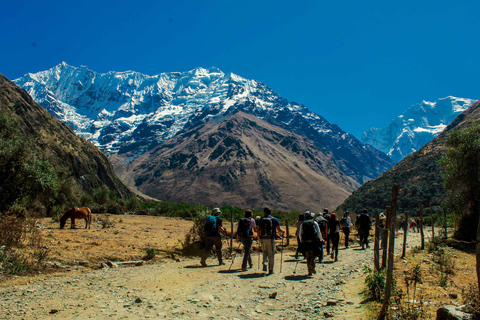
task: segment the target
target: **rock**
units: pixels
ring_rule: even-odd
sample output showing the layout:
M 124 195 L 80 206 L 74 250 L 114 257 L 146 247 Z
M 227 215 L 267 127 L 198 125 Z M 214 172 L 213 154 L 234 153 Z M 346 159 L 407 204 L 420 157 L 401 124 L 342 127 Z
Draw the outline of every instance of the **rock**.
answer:
M 139 297 L 138 297 L 135 299 L 135 303 L 141 303 L 143 300 Z
M 271 299 L 275 299 L 277 295 L 277 292 L 274 292 L 270 294 L 269 297 Z
M 437 309 L 437 315 L 436 319 L 439 320 L 467 320 L 472 319 L 472 315 L 466 313 L 459 310 L 454 306 L 448 305 L 444 305 Z
M 332 299 L 328 299 L 330 300 L 327 300 L 326 305 L 329 306 L 333 306 L 337 304 L 337 300 Z
M 457 293 L 449 293 L 449 297 L 453 299 L 457 299 L 458 297 Z
M 58 313 L 58 309 L 50 309 L 52 310 L 48 313 L 53 314 L 54 314 Z
M 333 313 L 332 313 L 325 311 L 324 313 L 324 317 L 327 318 L 329 318 L 334 316 Z

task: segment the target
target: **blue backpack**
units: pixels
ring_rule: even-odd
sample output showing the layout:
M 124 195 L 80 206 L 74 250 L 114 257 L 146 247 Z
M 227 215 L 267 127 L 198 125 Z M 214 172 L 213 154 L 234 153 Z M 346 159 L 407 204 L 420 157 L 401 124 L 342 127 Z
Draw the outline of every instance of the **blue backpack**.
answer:
M 207 217 L 205 221 L 204 230 L 204 231 L 207 236 L 210 235 L 215 234 L 217 231 L 217 219 L 215 216 L 211 215 L 207 216 Z

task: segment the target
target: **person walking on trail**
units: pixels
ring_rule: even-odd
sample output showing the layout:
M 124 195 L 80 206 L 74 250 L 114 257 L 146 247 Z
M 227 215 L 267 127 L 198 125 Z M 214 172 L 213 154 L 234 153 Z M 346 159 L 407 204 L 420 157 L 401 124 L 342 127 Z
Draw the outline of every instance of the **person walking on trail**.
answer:
M 348 249 L 349 247 L 349 242 L 350 228 L 352 225 L 352 224 L 349 211 L 345 211 L 343 218 L 340 221 L 343 233 L 344 233 L 345 237 L 345 248 Z
M 330 219 L 327 223 L 327 232 L 330 239 L 332 243 L 331 258 L 334 258 L 334 262 L 338 261 L 338 248 L 340 237 L 340 222 L 337 218 L 335 213 L 332 213 Z
M 219 208 L 214 208 L 211 215 L 207 216 L 204 226 L 204 237 L 205 247 L 200 262 L 203 267 L 207 266 L 206 261 L 210 254 L 213 247 L 215 245 L 215 250 L 218 260 L 219 265 L 224 265 L 222 257 L 222 244 L 220 232 L 223 232 L 227 230 L 222 226 L 222 219 L 219 215 L 222 213 Z
M 362 249 L 369 248 L 369 244 L 368 239 L 371 226 L 371 222 L 367 209 L 363 209 L 361 213 L 357 218 L 357 224 L 360 238 L 360 242 Z
M 320 249 L 323 239 L 319 226 L 315 220 L 313 220 L 313 214 L 307 212 L 304 216 L 304 220 L 299 229 L 300 251 L 303 253 L 307 260 L 308 274 L 309 276 L 316 273 L 315 268 L 315 259 L 320 253 Z
M 305 214 L 300 214 L 297 222 L 296 223 L 296 231 L 297 245 L 297 249 L 295 255 L 295 259 L 298 259 L 298 257 L 300 246 L 301 241 L 300 240 L 299 235 L 300 227 L 304 220 Z
M 327 255 L 330 254 L 330 244 L 331 240 L 328 232 L 326 232 L 325 237 L 326 247 Z M 323 217 L 327 222 L 328 223 L 331 217 L 331 216 L 329 213 L 328 209 L 324 209 L 323 212 Z
M 274 274 L 275 241 L 276 231 L 279 231 L 283 235 L 285 232 L 280 226 L 279 220 L 271 215 L 271 211 L 268 207 L 264 209 L 264 216 L 258 220 L 257 226 L 257 230 L 260 240 L 261 247 L 263 254 L 263 271 L 267 271 L 268 266 L 268 274 Z
M 244 247 L 244 255 L 242 263 L 242 268 L 241 266 L 242 271 L 247 271 L 247 263 L 250 268 L 254 267 L 253 266 L 251 255 L 251 249 L 253 241 L 253 231 L 256 230 L 256 225 L 255 221 L 252 217 L 254 213 L 250 210 L 246 210 L 244 217 L 240 219 L 237 229 L 237 240 L 241 241 Z
M 315 217 L 314 221 L 317 223 L 320 229 L 321 234 L 324 241 L 321 242 L 319 247 L 320 251 L 318 257 L 319 257 L 319 261 L 317 262 L 322 263 L 323 261 L 323 243 L 324 243 L 327 236 L 327 231 L 326 229 L 327 221 L 322 215 L 322 213 L 319 213 L 317 217 Z
M 381 212 L 379 216 L 379 223 L 378 225 L 379 229 L 379 233 L 380 245 L 381 249 L 386 249 L 386 234 L 387 236 L 386 229 L 386 217 L 384 213 L 385 212 Z

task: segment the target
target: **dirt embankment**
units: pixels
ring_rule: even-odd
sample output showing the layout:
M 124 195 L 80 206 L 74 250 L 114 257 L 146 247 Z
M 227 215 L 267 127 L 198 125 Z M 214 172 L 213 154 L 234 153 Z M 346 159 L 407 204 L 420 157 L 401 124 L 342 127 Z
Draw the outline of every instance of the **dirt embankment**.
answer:
M 201 268 L 198 259 L 173 260 L 162 257 L 164 263 L 150 264 L 138 267 L 118 268 L 107 268 L 93 271 L 79 266 L 78 271 L 59 276 L 38 277 L 27 280 L 5 283 L 0 289 L 0 319 L 142 319 L 147 318 L 210 319 L 303 319 L 332 317 L 336 319 L 364 319 L 365 315 L 360 293 L 363 289 L 363 265 L 373 265 L 373 249 L 362 250 L 356 243 L 346 249 L 340 244 L 339 261 L 335 262 L 327 256 L 324 264 L 317 265 L 317 274 L 311 277 L 306 276 L 307 268 L 304 259 L 298 265 L 291 250 L 276 253 L 275 274 L 268 276 L 258 268 L 258 252 L 253 255 L 254 267 L 245 272 L 240 271 L 242 257 L 239 253 L 232 265 L 232 260 L 226 260 L 226 265 L 218 266 L 214 257 L 207 260 L 209 267 Z M 180 220 L 149 217 L 139 217 L 131 218 L 123 216 L 109 219 L 120 219 L 113 228 L 101 229 L 98 224 L 91 230 L 57 230 L 55 225 L 45 224 L 52 244 L 61 244 L 60 248 L 51 249 L 66 262 L 78 259 L 95 260 L 95 254 L 130 259 L 136 259 L 144 254 L 141 248 L 149 245 L 159 247 L 162 242 L 154 237 L 158 231 L 165 237 L 166 247 L 171 249 L 189 227 Z M 418 235 L 412 234 L 409 240 L 410 247 L 419 244 Z M 82 252 L 80 257 L 67 258 L 68 252 Z M 400 252 L 401 241 L 397 240 L 397 252 Z M 77 240 L 71 239 L 67 241 L 68 235 L 75 235 Z M 110 236 L 101 239 L 102 234 L 111 232 Z M 102 251 L 89 250 L 89 245 Z M 60 235 L 67 238 L 60 240 Z

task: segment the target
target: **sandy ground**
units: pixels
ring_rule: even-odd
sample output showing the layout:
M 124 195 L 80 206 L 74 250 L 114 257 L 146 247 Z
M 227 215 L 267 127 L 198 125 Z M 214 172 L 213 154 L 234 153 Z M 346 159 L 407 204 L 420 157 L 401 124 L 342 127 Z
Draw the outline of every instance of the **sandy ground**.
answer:
M 317 274 L 311 277 L 307 276 L 307 267 L 304 260 L 297 264 L 292 251 L 287 249 L 276 254 L 275 273 L 269 276 L 258 268 L 258 252 L 253 255 L 254 268 L 242 273 L 240 269 L 242 257 L 239 253 L 234 261 L 226 260 L 226 265 L 218 266 L 213 256 L 207 261 L 208 267 L 200 267 L 199 259 L 170 259 L 164 257 L 157 259 L 157 263 L 134 267 L 108 268 L 93 270 L 80 266 L 84 264 L 97 264 L 101 256 L 126 260 L 136 259 L 144 255 L 141 247 L 152 246 L 160 247 L 161 241 L 154 237 L 166 237 L 162 247 L 173 249 L 192 223 L 187 221 L 154 217 L 140 217 L 116 216 L 109 219 L 118 219 L 115 225 L 106 231 L 97 224 L 90 230 L 60 230 L 52 223 L 43 221 L 48 238 L 56 246 L 52 248 L 53 254 L 64 262 L 84 261 L 63 274 L 16 279 L 3 283 L 0 288 L 0 319 L 143 319 L 147 318 L 188 319 L 321 319 L 329 317 L 335 319 L 366 319 L 360 293 L 363 289 L 363 265 L 373 266 L 373 249 L 362 250 L 356 243 L 346 249 L 340 244 L 339 261 L 334 263 L 330 257 L 326 257 L 324 264 L 317 265 Z M 419 244 L 419 234 L 409 234 L 409 247 Z M 396 250 L 400 254 L 401 236 L 396 239 Z M 74 257 L 67 255 L 73 248 L 80 253 Z M 73 241 L 68 235 L 72 235 L 83 240 Z M 104 239 L 101 234 L 113 234 Z M 130 227 L 137 231 L 131 232 Z

